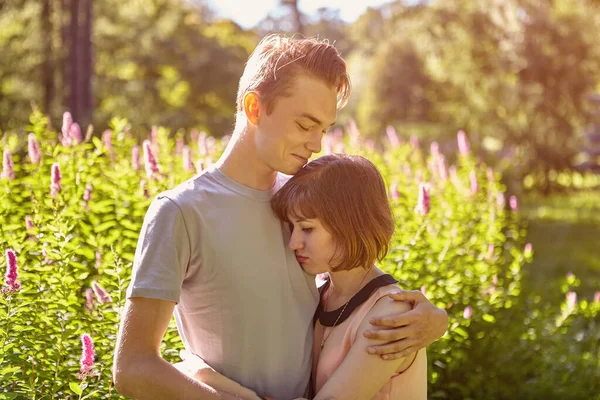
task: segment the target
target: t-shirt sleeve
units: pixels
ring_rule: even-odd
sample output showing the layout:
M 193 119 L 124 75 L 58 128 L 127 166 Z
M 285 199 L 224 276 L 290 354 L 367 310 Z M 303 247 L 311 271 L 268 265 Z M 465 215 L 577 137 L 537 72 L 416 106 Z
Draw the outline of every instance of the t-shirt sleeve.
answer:
M 140 297 L 169 300 L 178 303 L 180 299 L 181 287 L 190 259 L 190 243 L 189 236 L 181 210 L 176 203 L 165 195 L 158 195 L 152 202 L 146 213 L 138 241 L 134 258 L 132 276 L 131 281 L 126 293 L 126 297 Z

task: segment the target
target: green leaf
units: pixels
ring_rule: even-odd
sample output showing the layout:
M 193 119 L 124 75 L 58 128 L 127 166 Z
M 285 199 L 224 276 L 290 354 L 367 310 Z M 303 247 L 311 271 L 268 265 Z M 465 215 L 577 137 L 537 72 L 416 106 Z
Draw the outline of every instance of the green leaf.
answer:
M 74 393 L 78 395 L 81 395 L 83 391 L 79 384 L 74 382 L 70 382 L 69 385 L 69 386 Z
M 18 366 L 14 366 L 16 367 L 7 367 L 0 370 L 0 376 L 11 374 L 20 370 L 22 368 Z
M 7 393 L 1 393 L 0 396 L 0 400 L 10 400 L 14 399 L 21 394 L 17 393 L 9 392 Z
M 96 233 L 101 233 L 107 230 L 116 226 L 117 224 L 117 222 L 113 220 L 114 221 L 108 221 L 103 223 L 99 225 L 94 229 Z
M 482 318 L 483 318 L 483 320 L 487 322 L 494 323 L 496 320 L 494 316 L 489 314 L 484 314 Z
M 99 392 L 99 390 L 96 390 L 82 397 L 81 400 L 83 400 L 93 395 L 94 394 Z
M 461 336 L 465 338 L 468 338 L 469 335 L 468 334 L 462 327 L 457 327 L 453 329 L 453 333 L 454 332 Z

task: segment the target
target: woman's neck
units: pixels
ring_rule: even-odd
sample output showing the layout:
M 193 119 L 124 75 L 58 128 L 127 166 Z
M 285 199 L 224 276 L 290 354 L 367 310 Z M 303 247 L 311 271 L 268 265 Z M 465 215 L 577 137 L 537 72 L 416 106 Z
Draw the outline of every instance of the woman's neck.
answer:
M 329 289 L 327 289 L 326 300 L 327 311 L 332 311 L 342 306 L 364 287 L 367 283 L 378 276 L 385 274 L 375 266 L 368 269 L 360 268 L 355 268 L 351 270 L 343 271 L 329 271 L 330 281 Z

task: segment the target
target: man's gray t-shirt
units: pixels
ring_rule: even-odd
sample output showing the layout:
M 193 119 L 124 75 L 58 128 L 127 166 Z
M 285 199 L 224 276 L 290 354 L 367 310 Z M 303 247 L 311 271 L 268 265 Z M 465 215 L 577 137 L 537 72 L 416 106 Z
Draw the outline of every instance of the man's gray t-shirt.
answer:
M 273 214 L 268 200 L 285 183 L 287 176 L 279 174 L 275 185 L 270 191 L 260 191 L 241 185 L 213 167 L 155 198 L 147 211 L 136 249 L 131 282 L 126 297 L 142 297 L 169 300 L 177 303 L 174 313 L 179 333 L 187 350 L 198 355 L 219 372 L 245 386 L 278 399 L 291 399 L 304 396 L 309 383 L 313 334 L 312 319 L 319 300 L 314 277 L 305 273 L 296 261 L 294 252 L 288 249 L 289 232 Z

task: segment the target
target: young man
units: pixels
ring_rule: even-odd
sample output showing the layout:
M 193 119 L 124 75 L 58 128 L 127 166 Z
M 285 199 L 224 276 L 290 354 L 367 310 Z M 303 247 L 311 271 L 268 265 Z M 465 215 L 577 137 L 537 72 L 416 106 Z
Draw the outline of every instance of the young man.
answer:
M 314 279 L 300 268 L 294 254 L 287 246 L 289 235 L 271 211 L 269 200 L 287 179 L 283 174 L 292 175 L 306 164 L 311 155 L 320 151 L 323 134 L 335 122 L 338 108 L 344 105 L 351 91 L 345 64 L 334 47 L 313 39 L 290 39 L 274 35 L 264 38 L 249 59 L 239 84 L 236 123 L 232 139 L 214 167 L 155 198 L 146 215 L 136 251 L 133 274 L 121 323 L 115 354 L 113 376 L 117 390 L 124 395 L 138 399 L 235 399 L 236 393 L 220 393 L 177 369 L 161 358 L 159 347 L 173 312 L 186 350 L 202 358 L 217 371 L 246 387 L 279 400 L 303 397 L 309 385 L 313 334 L 312 321 L 319 299 Z M 403 356 L 428 345 L 444 334 L 447 324 L 447 313 L 435 307 L 418 291 L 399 293 L 394 299 L 412 301 L 414 309 L 404 314 L 382 317 L 367 337 L 389 344 L 375 347 L 375 353 L 396 357 Z

